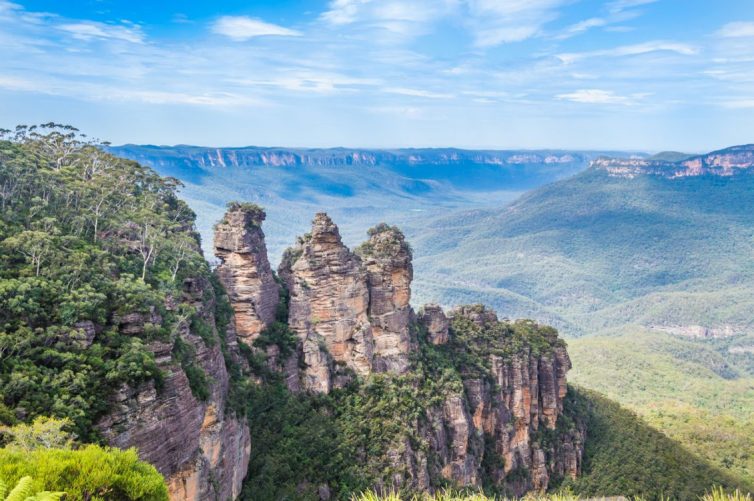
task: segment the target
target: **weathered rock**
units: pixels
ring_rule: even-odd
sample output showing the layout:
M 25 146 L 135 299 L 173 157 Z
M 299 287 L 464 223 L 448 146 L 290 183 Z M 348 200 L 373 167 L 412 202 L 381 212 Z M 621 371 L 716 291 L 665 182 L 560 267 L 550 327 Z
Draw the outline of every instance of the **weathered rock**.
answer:
M 171 500 L 225 500 L 237 497 L 248 466 L 250 450 L 250 437 L 247 423 L 229 413 L 226 408 L 229 378 L 219 343 L 211 346 L 191 331 L 187 322 L 182 322 L 176 334 L 196 351 L 196 364 L 206 373 L 209 384 L 209 398 L 202 403 L 193 395 L 185 372 L 172 358 L 173 341 L 153 341 L 149 346 L 164 377 L 159 390 L 151 381 L 136 388 L 124 386 L 112 397 L 111 410 L 97 425 L 103 436 L 112 445 L 122 448 L 137 447 L 142 459 L 154 465 L 167 479 Z M 214 296 L 208 283 L 202 280 L 186 280 L 182 301 L 195 307 L 200 318 L 209 325 L 214 326 Z M 134 326 L 140 323 L 134 315 L 126 315 L 120 325 L 132 334 L 137 334 Z M 237 350 L 235 335 L 231 330 L 226 337 L 229 351 Z
M 408 369 L 408 359 L 410 348 L 411 292 L 410 285 L 413 278 L 412 256 L 411 251 L 401 231 L 395 227 L 381 224 L 369 231 L 370 239 L 354 251 L 362 258 L 363 265 L 366 267 L 369 292 L 369 307 L 368 312 L 374 339 L 374 354 L 373 367 L 375 371 L 403 373 Z
M 473 305 L 465 305 L 454 308 L 450 313 L 450 317 L 461 316 L 467 318 L 480 327 L 484 327 L 487 325 L 498 321 L 498 317 L 494 310 L 480 304 Z
M 549 348 L 536 353 L 528 345 L 506 356 L 492 354 L 488 356 L 488 370 L 484 376 L 474 372 L 462 376 L 463 391 L 448 395 L 442 405 L 428 408 L 426 423 L 420 430 L 429 451 L 428 456 L 435 459 L 430 466 L 430 479 L 443 478 L 460 486 L 480 487 L 484 470 L 492 481 L 519 496 L 531 490 L 545 491 L 555 478 L 574 477 L 581 473 L 585 425 L 578 421 L 571 430 L 558 430 L 557 423 L 563 412 L 563 400 L 567 393 L 566 374 L 571 366 L 565 347 L 556 341 Z M 499 325 L 490 310 L 474 306 L 457 308 L 454 317 L 462 316 L 483 328 L 494 328 Z M 422 480 L 409 469 L 409 478 L 404 483 L 421 490 Z M 543 442 L 544 433 L 550 438 Z M 426 320 L 428 315 L 418 315 Z
M 231 205 L 220 223 L 216 225 L 214 239 L 214 252 L 221 262 L 217 269 L 217 274 L 228 293 L 235 315 L 235 322 L 237 334 L 241 341 L 250 346 L 263 330 L 274 321 L 279 298 L 278 293 L 279 289 L 272 272 L 268 259 L 264 236 L 261 225 L 266 216 L 263 210 L 255 206 Z
M 427 330 L 430 342 L 436 345 L 444 344 L 448 342 L 449 330 L 449 321 L 441 307 L 435 304 L 428 304 L 423 307 L 417 315 L 417 319 Z
M 333 385 L 333 363 L 342 365 L 362 376 L 371 373 L 374 341 L 368 316 L 369 296 L 366 273 L 359 258 L 343 244 L 337 227 L 325 213 L 318 213 L 314 219 L 311 234 L 300 240 L 298 247 L 288 252 L 280 268 L 279 274 L 286 284 L 290 294 L 289 313 L 289 326 L 298 336 L 303 347 L 302 360 L 304 366 L 302 380 L 304 389 L 328 393 Z

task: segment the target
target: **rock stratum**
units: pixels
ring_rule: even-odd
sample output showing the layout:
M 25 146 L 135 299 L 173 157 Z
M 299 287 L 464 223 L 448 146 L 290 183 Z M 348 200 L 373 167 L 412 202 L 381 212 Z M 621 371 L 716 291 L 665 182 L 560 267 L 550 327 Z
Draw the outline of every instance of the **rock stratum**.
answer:
M 446 313 L 439 305 L 427 305 L 416 314 L 411 307 L 412 252 L 399 229 L 382 224 L 369 231 L 369 239 L 353 251 L 343 244 L 336 224 L 322 212 L 313 219 L 311 230 L 286 252 L 277 272 L 289 296 L 287 323 L 296 340 L 287 360 L 280 360 L 280 350 L 274 350 L 272 368 L 280 372 L 290 392 L 326 394 L 379 375 L 404 379 L 417 386 L 418 360 L 432 352 L 450 362 L 458 384 L 437 391 L 431 401 L 421 402 L 423 416 L 405 421 L 406 434 L 396 438 L 387 455 L 393 473 L 376 481 L 375 488 L 405 488 L 429 492 L 449 482 L 458 486 L 481 487 L 487 480 L 514 494 L 547 489 L 554 481 L 581 474 L 586 426 L 564 414 L 567 392 L 566 375 L 571 366 L 566 349 L 555 330 L 527 322 L 500 321 L 494 311 L 479 305 L 460 307 Z M 249 218 L 261 222 L 263 215 L 245 216 L 232 209 L 216 229 L 215 247 L 222 262 L 217 272 L 223 277 L 268 275 L 262 230 L 254 226 L 254 256 L 238 259 L 230 273 L 227 240 L 244 241 Z M 268 304 L 278 299 L 278 291 L 261 280 L 243 282 L 223 278 L 236 314 L 236 331 L 246 328 L 241 312 L 247 311 L 249 302 Z
M 180 305 L 192 307 L 196 313 L 193 321 L 181 320 L 169 338 L 152 341 L 149 346 L 164 377 L 158 388 L 153 381 L 135 388 L 125 384 L 111 399 L 111 411 L 97 424 L 103 437 L 112 445 L 122 448 L 136 447 L 142 459 L 151 463 L 166 477 L 171 500 L 182 501 L 219 500 L 234 499 L 239 495 L 248 466 L 251 443 L 248 425 L 242 416 L 236 416 L 228 408 L 229 374 L 219 342 L 208 343 L 199 335 L 199 324 L 211 330 L 212 337 L 216 339 L 214 306 L 216 298 L 212 285 L 204 278 L 185 280 L 183 295 L 167 307 L 175 312 Z M 176 359 L 175 352 L 178 344 L 193 352 L 195 362 L 207 376 L 208 396 L 202 400 L 193 394 L 187 371 Z M 161 325 L 162 319 L 158 313 L 146 314 L 134 313 L 118 319 L 120 331 L 136 336 L 143 335 L 147 326 Z M 235 332 L 231 324 L 226 332 L 228 355 L 240 361 Z
M 671 179 L 701 176 L 720 176 L 727 177 L 746 172 L 750 172 L 754 166 L 754 145 L 743 145 L 728 148 L 702 155 L 695 156 L 674 162 L 659 159 L 645 158 L 598 158 L 591 163 L 593 167 L 607 171 L 609 175 L 617 177 L 632 178 L 641 175 L 653 175 Z

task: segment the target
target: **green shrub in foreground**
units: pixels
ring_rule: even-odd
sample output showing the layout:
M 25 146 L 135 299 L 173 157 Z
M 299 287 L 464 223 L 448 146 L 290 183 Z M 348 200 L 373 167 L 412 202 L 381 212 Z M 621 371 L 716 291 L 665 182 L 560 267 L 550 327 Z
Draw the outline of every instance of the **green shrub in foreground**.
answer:
M 368 491 L 352 497 L 352 501 L 509 501 L 509 498 L 490 497 L 482 493 L 461 494 L 446 490 L 432 495 L 426 494 L 409 497 L 404 497 L 398 494 L 392 493 L 381 495 Z M 698 499 L 701 501 L 754 501 L 751 494 L 745 494 L 738 490 L 731 492 L 726 492 L 722 487 L 718 487 Z M 587 499 L 569 494 L 551 494 L 547 495 L 529 494 L 520 501 L 578 501 Z M 643 497 L 623 499 L 637 501 L 646 501 Z M 665 500 L 664 496 L 651 499 Z
M 46 491 L 40 492 L 36 492 L 33 486 L 34 482 L 31 476 L 27 476 L 20 479 L 14 487 L 10 489 L 0 478 L 0 501 L 59 501 L 66 494 L 62 492 L 52 492 Z
M 89 445 L 79 450 L 49 449 L 39 449 L 27 452 L 11 448 L 0 449 L 0 478 L 7 485 L 15 485 L 24 477 L 32 477 L 31 492 L 48 491 L 65 491 L 67 501 L 103 501 L 107 500 L 140 501 L 166 501 L 168 497 L 164 480 L 154 467 L 139 460 L 134 448 L 125 451 L 93 445 Z

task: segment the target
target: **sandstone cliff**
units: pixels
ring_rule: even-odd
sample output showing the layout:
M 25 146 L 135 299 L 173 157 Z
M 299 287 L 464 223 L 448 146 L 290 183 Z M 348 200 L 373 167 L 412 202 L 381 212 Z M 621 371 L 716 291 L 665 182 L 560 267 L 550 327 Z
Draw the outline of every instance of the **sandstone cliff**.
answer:
M 369 292 L 366 273 L 359 258 L 343 244 L 337 227 L 326 214 L 317 214 L 314 220 L 311 233 L 300 240 L 299 245 L 285 256 L 279 272 L 290 293 L 289 314 L 289 325 L 301 341 L 302 383 L 304 389 L 327 393 L 337 384 L 339 375 L 347 377 L 343 369 L 348 369 L 361 376 L 369 374 L 372 369 L 374 346 L 372 328 L 368 318 Z
M 215 226 L 214 252 L 221 262 L 216 271 L 230 298 L 235 314 L 236 333 L 242 342 L 251 345 L 256 337 L 274 320 L 278 299 L 278 286 L 274 279 L 267 255 L 267 251 L 261 226 L 266 216 L 262 209 L 252 205 L 235 204 L 230 206 L 223 220 Z
M 354 251 L 362 258 L 367 274 L 367 283 L 369 291 L 369 319 L 372 326 L 374 342 L 374 357 L 373 364 L 376 371 L 401 373 L 408 369 L 410 343 L 409 325 L 411 314 L 410 300 L 411 296 L 410 284 L 413 278 L 411 249 L 405 241 L 404 236 L 397 228 L 381 224 L 369 231 L 370 239 Z
M 530 490 L 545 490 L 556 480 L 580 474 L 585 433 L 583 423 L 563 416 L 567 392 L 566 375 L 571 366 L 565 347 L 554 330 L 528 322 L 499 321 L 494 311 L 478 305 L 457 307 L 447 316 L 439 305 L 426 305 L 416 316 L 410 306 L 412 271 L 411 250 L 399 229 L 382 224 L 369 231 L 369 239 L 352 253 L 342 242 L 337 227 L 326 214 L 316 214 L 310 233 L 300 238 L 296 246 L 287 251 L 278 271 L 290 294 L 288 325 L 299 341 L 287 364 L 276 360 L 291 390 L 327 393 L 354 380 L 364 381 L 380 373 L 391 374 L 412 389 L 424 414 L 406 421 L 386 453 L 390 474 L 377 480 L 377 488 L 404 487 L 416 490 L 433 490 L 446 481 L 459 486 L 480 487 L 483 482 L 493 482 L 503 491 L 518 495 Z M 443 383 L 428 386 L 424 381 L 435 378 L 444 379 L 455 373 L 459 386 Z M 427 361 L 450 364 L 447 368 L 426 366 Z
M 641 175 L 653 175 L 671 179 L 709 175 L 727 177 L 751 171 L 754 166 L 754 144 L 733 147 L 703 155 L 694 156 L 675 162 L 662 160 L 638 158 L 619 159 L 611 158 L 598 158 L 592 162 L 592 166 L 598 169 L 605 170 L 611 176 L 631 178 Z
M 564 418 L 571 424 L 566 426 L 561 423 L 567 391 L 566 374 L 571 366 L 565 347 L 551 333 L 537 334 L 537 348 L 531 343 L 518 343 L 515 339 L 520 331 L 530 326 L 498 321 L 494 312 L 480 305 L 454 309 L 447 341 L 449 350 L 463 356 L 471 354 L 478 357 L 479 366 L 466 361 L 460 368 L 463 391 L 449 394 L 442 405 L 427 409 L 427 425 L 423 433 L 427 436 L 434 465 L 430 462 L 430 474 L 413 474 L 408 481 L 421 483 L 422 478 L 440 477 L 464 486 L 481 486 L 483 474 L 510 494 L 520 495 L 530 490 L 546 490 L 553 479 L 578 476 L 581 472 L 583 448 L 586 431 L 583 424 Z M 428 341 L 435 343 L 437 327 L 443 325 L 437 306 L 431 306 L 419 317 L 428 335 Z
M 111 412 L 97 424 L 104 438 L 112 445 L 122 448 L 137 447 L 141 458 L 153 464 L 165 476 L 168 483 L 171 500 L 181 501 L 228 500 L 238 496 L 248 466 L 251 443 L 248 426 L 243 417 L 236 417 L 227 407 L 229 375 L 215 328 L 215 296 L 211 285 L 203 278 L 185 281 L 183 296 L 167 307 L 178 313 L 179 305 L 194 310 L 193 320 L 185 317 L 179 320 L 174 333 L 167 339 L 156 339 L 149 344 L 164 378 L 158 388 L 153 381 L 136 388 L 125 386 L 112 397 Z M 159 325 L 163 322 L 157 313 L 146 315 L 136 313 L 118 319 L 121 332 L 143 337 L 146 324 Z M 206 376 L 208 395 L 195 395 L 185 367 L 176 358 L 176 349 L 190 350 L 194 371 L 199 370 Z M 230 357 L 237 357 L 237 343 L 232 325 L 226 334 L 225 340 Z

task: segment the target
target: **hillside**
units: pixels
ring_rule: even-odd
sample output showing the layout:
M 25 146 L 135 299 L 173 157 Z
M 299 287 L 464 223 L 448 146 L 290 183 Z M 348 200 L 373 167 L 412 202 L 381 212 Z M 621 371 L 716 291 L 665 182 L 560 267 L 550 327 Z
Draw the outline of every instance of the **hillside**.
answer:
M 674 164 L 634 160 L 623 162 L 598 159 L 596 166 L 571 178 L 535 190 L 505 208 L 435 218 L 415 241 L 417 251 L 417 269 L 426 282 L 419 284 L 420 295 L 447 303 L 472 294 L 514 317 L 529 316 L 554 322 L 570 335 L 593 333 L 630 324 L 691 337 L 719 337 L 750 334 L 754 326 L 750 314 L 754 281 L 753 241 L 754 207 L 754 176 L 746 169 L 726 175 L 711 174 L 668 177 L 657 172 L 667 172 Z M 641 170 L 646 163 L 653 172 L 627 177 L 624 170 L 627 164 Z
M 587 336 L 569 340 L 575 366 L 573 381 L 616 399 L 703 458 L 751 484 L 754 446 L 751 442 L 754 374 L 752 307 L 754 272 L 754 176 L 750 170 L 752 147 L 739 147 L 680 160 L 600 159 L 594 167 L 571 178 L 534 190 L 506 208 L 449 215 L 432 221 L 416 242 L 417 252 L 418 295 L 445 302 L 479 300 L 494 305 L 513 318 L 530 316 L 556 325 L 569 336 Z

